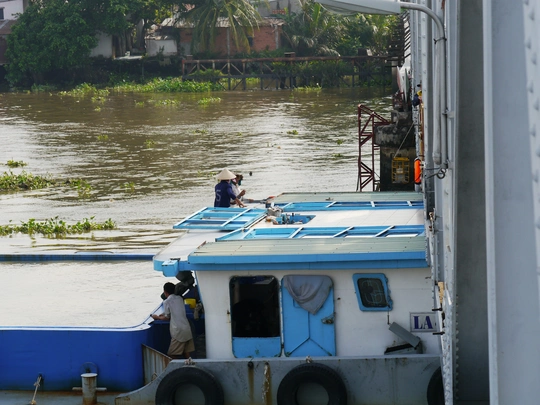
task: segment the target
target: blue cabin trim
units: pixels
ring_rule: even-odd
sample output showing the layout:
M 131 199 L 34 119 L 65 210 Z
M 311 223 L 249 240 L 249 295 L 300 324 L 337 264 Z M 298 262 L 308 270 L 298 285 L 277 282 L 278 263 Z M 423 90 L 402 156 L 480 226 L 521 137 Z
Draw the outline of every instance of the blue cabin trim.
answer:
M 248 358 L 277 357 L 281 355 L 281 337 L 253 337 L 249 338 L 237 337 L 232 337 L 232 349 L 233 355 L 237 358 Z
M 236 262 L 233 260 L 227 263 L 202 263 L 196 264 L 189 261 L 169 260 L 161 262 L 156 260 L 154 263 L 154 269 L 163 272 L 164 276 L 169 277 L 175 277 L 179 271 L 254 271 L 258 270 L 262 271 L 297 270 L 324 270 L 329 271 L 336 270 L 389 269 L 412 268 L 427 268 L 428 266 L 425 256 L 425 252 L 418 252 L 405 257 L 389 259 L 382 254 L 374 254 L 369 257 L 351 256 L 345 259 L 330 255 L 325 261 L 313 261 L 313 257 L 309 255 L 295 255 L 296 261 L 285 260 L 278 262 L 269 262 L 275 256 L 262 257 L 258 256 L 259 261 L 246 263 Z
M 311 253 L 277 254 L 262 254 L 254 256 L 235 255 L 223 256 L 217 255 L 213 256 L 207 255 L 190 255 L 186 263 L 188 266 L 209 265 L 220 267 L 225 266 L 248 264 L 255 268 L 265 268 L 266 264 L 287 264 L 304 263 L 310 266 L 321 263 L 330 263 L 324 267 L 333 268 L 334 263 L 361 262 L 368 261 L 393 262 L 399 262 L 425 260 L 425 251 L 418 252 L 382 252 L 340 253 L 336 254 L 332 253 L 318 254 Z

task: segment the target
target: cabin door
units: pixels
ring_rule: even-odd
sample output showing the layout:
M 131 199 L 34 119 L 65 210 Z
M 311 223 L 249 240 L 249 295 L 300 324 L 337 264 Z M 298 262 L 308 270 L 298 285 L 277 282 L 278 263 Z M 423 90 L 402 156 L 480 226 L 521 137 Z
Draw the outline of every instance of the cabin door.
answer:
M 321 308 L 314 314 L 301 307 L 292 297 L 282 281 L 281 289 L 282 295 L 282 306 L 283 328 L 284 352 L 285 356 L 289 357 L 320 356 L 336 356 L 334 317 L 334 301 L 333 286 L 331 286 L 328 295 Z
M 235 357 L 240 358 L 277 357 L 281 355 L 281 349 L 279 301 L 279 282 L 273 276 L 246 276 L 242 277 L 232 277 L 229 286 L 230 290 L 232 341 L 232 350 Z

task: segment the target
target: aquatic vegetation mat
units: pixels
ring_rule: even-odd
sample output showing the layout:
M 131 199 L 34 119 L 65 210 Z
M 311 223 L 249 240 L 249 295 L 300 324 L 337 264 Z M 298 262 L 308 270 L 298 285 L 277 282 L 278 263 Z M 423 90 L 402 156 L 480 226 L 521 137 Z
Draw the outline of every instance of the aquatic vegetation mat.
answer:
M 37 221 L 34 219 L 29 219 L 28 222 L 21 222 L 21 225 L 0 225 L 0 236 L 7 236 L 18 233 L 31 235 L 36 234 L 41 234 L 50 237 L 61 238 L 69 234 L 80 234 L 98 230 L 112 230 L 116 228 L 116 223 L 110 219 L 101 223 L 94 221 L 94 217 L 86 218 L 74 224 L 69 224 L 55 217 L 44 221 Z
M 7 162 L 7 166 L 11 168 L 23 167 L 27 165 L 28 164 L 23 161 L 8 160 Z
M 91 195 L 92 187 L 86 180 L 80 179 L 69 179 L 63 182 L 52 178 L 49 174 L 45 176 L 34 175 L 31 173 L 23 171 L 18 175 L 10 171 L 8 172 L 4 172 L 0 177 L 0 192 L 7 192 L 42 189 L 53 186 L 62 185 L 66 185 L 77 190 L 79 198 L 89 198 Z
M 8 172 L 4 172 L 0 177 L 0 191 L 7 191 L 41 189 L 56 184 L 56 181 L 48 176 L 44 176 L 34 175 L 23 170 L 19 175 L 10 171 Z

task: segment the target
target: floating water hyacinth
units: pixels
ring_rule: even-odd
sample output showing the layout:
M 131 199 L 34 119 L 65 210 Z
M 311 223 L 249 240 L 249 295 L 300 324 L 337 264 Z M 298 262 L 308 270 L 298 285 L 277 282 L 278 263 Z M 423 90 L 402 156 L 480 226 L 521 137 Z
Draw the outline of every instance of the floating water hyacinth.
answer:
M 94 217 L 86 218 L 74 224 L 69 224 L 61 220 L 57 217 L 38 222 L 34 219 L 30 219 L 26 222 L 22 222 L 21 225 L 0 225 L 0 236 L 8 236 L 17 233 L 21 233 L 30 235 L 39 234 L 50 237 L 61 238 L 69 234 L 80 234 L 97 230 L 111 230 L 116 228 L 116 223 L 110 218 L 101 223 L 94 221 Z
M 26 166 L 28 164 L 23 161 L 19 161 L 9 160 L 7 162 L 7 166 L 11 168 L 22 167 Z
M 22 170 L 21 174 L 15 174 L 10 171 L 8 172 L 4 172 L 0 177 L 0 191 L 12 191 L 25 190 L 40 189 L 48 187 L 57 183 L 49 176 L 37 176 Z
M 198 101 L 198 104 L 201 105 L 208 105 L 208 104 L 221 102 L 222 99 L 218 97 L 211 97 L 207 98 L 204 98 Z

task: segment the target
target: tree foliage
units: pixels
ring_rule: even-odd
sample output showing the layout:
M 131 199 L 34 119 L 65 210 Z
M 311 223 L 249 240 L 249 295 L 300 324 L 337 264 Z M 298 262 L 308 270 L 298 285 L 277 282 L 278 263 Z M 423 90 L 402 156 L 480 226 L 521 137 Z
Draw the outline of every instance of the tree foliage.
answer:
M 192 2 L 194 7 L 185 13 L 185 18 L 187 22 L 192 23 L 193 27 L 193 45 L 201 51 L 209 50 L 215 42 L 219 26 L 225 23 L 229 28 L 233 40 L 237 48 L 242 48 L 249 51 L 249 44 L 248 37 L 254 28 L 258 28 L 261 17 L 254 5 L 248 0 L 196 0 Z
M 29 82 L 41 85 L 51 72 L 70 72 L 90 65 L 90 52 L 97 44 L 97 34 L 101 32 L 114 36 L 118 55 L 130 49 L 135 26 L 143 20 L 145 28 L 170 16 L 174 8 L 176 15 L 193 25 L 193 46 L 200 51 L 212 51 L 220 27 L 227 27 L 237 49 L 249 52 L 250 48 L 248 39 L 259 26 L 261 17 L 257 10 L 260 1 L 268 4 L 265 0 L 162 0 L 30 0 L 29 5 L 13 27 L 8 39 L 7 59 L 7 78 L 14 85 Z M 342 16 L 331 13 L 320 4 L 310 0 L 299 0 L 300 12 L 285 15 L 284 36 L 290 47 L 299 56 L 356 55 L 358 48 L 370 48 L 374 55 L 385 55 L 396 17 L 362 15 Z M 137 35 L 139 41 L 143 40 L 143 35 Z
M 96 35 L 100 32 L 120 36 L 130 31 L 142 18 L 149 24 L 163 14 L 163 10 L 170 8 L 171 1 L 165 0 L 107 0 L 103 1 L 87 0 L 31 0 L 27 8 L 19 17 L 8 38 L 8 48 L 6 54 L 9 61 L 7 78 L 13 84 L 18 84 L 29 78 L 36 83 L 41 83 L 48 72 L 65 69 L 71 69 L 88 65 L 90 52 L 97 44 Z
M 80 11 L 77 2 L 66 2 L 62 0 L 49 0 L 45 3 L 37 2 L 31 3 L 12 28 L 12 32 L 8 37 L 8 48 L 5 54 L 9 61 L 7 66 L 8 80 L 12 83 L 19 83 L 29 75 L 33 76 L 33 82 L 40 83 L 44 74 L 55 69 L 68 69 L 86 63 L 91 50 L 97 43 L 95 35 L 95 29 Z
M 368 42 L 368 46 L 374 55 L 384 55 L 388 53 L 388 48 L 393 29 L 399 21 L 399 17 L 392 15 L 388 16 L 384 15 L 365 15 L 364 17 L 371 30 L 371 35 Z
M 348 56 L 357 55 L 358 48 L 367 48 L 371 50 L 373 55 L 382 55 L 386 54 L 393 27 L 397 22 L 399 17 L 391 16 L 359 14 L 343 15 L 334 14 L 312 0 L 299 0 L 301 10 L 297 13 L 290 13 L 285 16 L 284 36 L 292 49 L 300 56 L 330 56 L 337 55 Z
M 338 56 L 339 53 L 336 48 L 339 40 L 342 36 L 343 26 L 340 22 L 341 17 L 328 11 L 319 3 L 316 3 L 312 0 L 299 0 L 300 6 L 300 12 L 288 14 L 285 17 L 286 24 L 283 29 L 284 35 L 290 46 L 299 56 Z
M 342 19 L 343 29 L 346 34 L 341 37 L 337 45 L 337 49 L 340 54 L 346 56 L 358 55 L 358 48 L 369 48 L 372 41 L 373 33 L 373 27 L 370 25 L 366 15 L 362 14 L 355 14 L 357 15 L 348 16 Z

